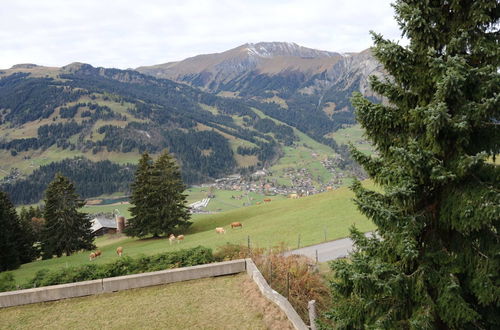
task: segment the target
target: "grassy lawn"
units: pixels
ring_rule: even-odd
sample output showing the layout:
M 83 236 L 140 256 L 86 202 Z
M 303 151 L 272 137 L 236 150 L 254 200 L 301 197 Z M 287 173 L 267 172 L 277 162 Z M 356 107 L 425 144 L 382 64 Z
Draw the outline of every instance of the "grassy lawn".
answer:
M 123 246 L 125 255 L 136 256 L 143 254 L 153 254 L 177 249 L 194 247 L 200 245 L 214 249 L 229 242 L 239 244 L 247 244 L 249 236 L 252 246 L 265 247 L 275 246 L 282 243 L 291 248 L 297 248 L 300 234 L 300 247 L 320 243 L 326 240 L 332 240 L 348 236 L 350 226 L 356 224 L 357 228 L 363 231 L 369 231 L 374 229 L 374 225 L 365 217 L 358 212 L 352 200 L 353 194 L 348 188 L 344 187 L 333 191 L 293 200 L 289 199 L 279 200 L 274 200 L 270 203 L 235 209 L 231 211 L 208 215 L 193 215 L 193 224 L 186 233 L 185 239 L 182 243 L 170 245 L 166 238 L 154 239 L 141 239 L 122 237 L 107 237 L 99 238 L 96 243 L 103 253 L 102 257 L 92 262 L 103 263 L 117 259 L 116 250 L 117 246 Z M 88 263 L 88 251 L 65 257 L 37 261 L 23 265 L 13 273 L 17 282 L 21 284 L 32 278 L 37 271 L 45 268 L 50 269 Z M 230 222 L 238 221 L 243 224 L 243 228 L 230 229 Z M 128 216 L 127 205 L 112 206 L 118 208 L 123 215 Z M 227 230 L 226 234 L 217 235 L 213 230 L 217 227 L 223 227 Z
M 134 329 L 140 328 L 157 329 L 266 329 L 267 327 L 263 320 L 264 316 L 262 309 L 246 296 L 242 288 L 246 275 L 239 275 L 211 278 L 138 289 L 129 290 L 86 297 L 0 309 L 1 328 L 16 329 Z

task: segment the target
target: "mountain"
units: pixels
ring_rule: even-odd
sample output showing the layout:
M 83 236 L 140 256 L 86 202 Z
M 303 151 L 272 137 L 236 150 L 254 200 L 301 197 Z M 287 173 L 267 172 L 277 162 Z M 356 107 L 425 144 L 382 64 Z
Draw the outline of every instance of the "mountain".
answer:
M 263 114 L 268 111 L 264 108 L 259 110 L 260 103 L 247 104 L 244 100 L 219 97 L 189 86 L 165 79 L 159 79 L 129 70 L 97 68 L 81 63 L 73 63 L 61 68 L 49 68 L 28 64 L 18 65 L 0 72 L 0 155 L 2 171 L 9 184 L 19 179 L 16 174 L 27 175 L 40 166 L 76 156 L 81 156 L 94 161 L 107 159 L 119 164 L 135 163 L 143 151 L 156 154 L 166 148 L 172 152 L 182 167 L 183 177 L 186 183 L 200 183 L 235 172 L 245 173 L 272 163 L 281 156 L 283 146 L 292 145 L 297 138 L 292 127 L 268 118 Z
M 359 91 L 369 97 L 374 97 L 368 86 L 367 79 L 369 75 L 383 75 L 383 68 L 373 57 L 370 50 L 357 53 L 339 53 L 312 49 L 300 46 L 294 43 L 274 42 L 263 42 L 254 44 L 246 44 L 221 53 L 194 56 L 182 61 L 137 68 L 137 71 L 159 78 L 166 78 L 189 84 L 215 94 L 255 100 L 276 104 L 292 113 L 298 119 L 294 121 L 284 115 L 280 118 L 319 139 L 330 131 L 338 129 L 342 124 L 351 124 L 355 123 L 352 106 L 349 101 L 352 92 Z M 316 131 L 304 124 L 312 115 L 328 124 L 326 130 Z
M 371 92 L 366 88 L 366 77 L 371 74 L 382 74 L 381 68 L 368 52 L 343 54 L 307 48 L 291 43 L 246 44 L 223 53 L 197 56 L 180 62 L 128 70 L 97 68 L 85 63 L 72 63 L 63 67 L 46 67 L 33 64 L 19 64 L 0 72 L 0 189 L 7 189 L 16 196 L 14 202 L 30 203 L 38 200 L 53 172 L 76 173 L 72 179 L 84 188 L 79 191 L 84 198 L 96 193 L 108 194 L 117 189 L 124 192 L 140 154 L 146 151 L 154 155 L 166 148 L 174 155 L 181 167 L 184 181 L 188 184 L 202 183 L 234 173 L 247 175 L 265 167 L 266 176 L 258 179 L 262 186 L 300 186 L 303 191 L 317 191 L 342 182 L 348 176 L 359 173 L 349 158 L 347 148 L 336 143 L 334 132 L 347 124 L 356 123 L 349 100 L 353 91 Z M 104 187 L 109 181 L 126 181 Z M 78 167 L 86 166 L 83 171 L 73 171 Z

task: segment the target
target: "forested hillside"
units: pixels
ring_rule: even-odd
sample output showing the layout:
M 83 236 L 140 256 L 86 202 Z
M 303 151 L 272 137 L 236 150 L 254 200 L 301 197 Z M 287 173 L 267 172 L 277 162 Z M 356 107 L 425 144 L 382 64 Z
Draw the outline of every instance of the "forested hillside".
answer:
M 44 198 L 43 194 L 49 183 L 53 180 L 56 173 L 61 173 L 75 182 L 77 193 L 83 198 L 107 194 L 111 194 L 118 191 L 123 192 L 128 192 L 130 183 L 133 178 L 136 166 L 134 165 L 119 165 L 107 160 L 105 161 L 93 162 L 87 159 L 80 157 L 68 159 L 42 166 L 26 177 L 17 180 L 7 179 L 5 183 L 0 186 L 0 190 L 4 191 L 8 193 L 11 201 L 16 204 L 28 204 L 35 203 Z

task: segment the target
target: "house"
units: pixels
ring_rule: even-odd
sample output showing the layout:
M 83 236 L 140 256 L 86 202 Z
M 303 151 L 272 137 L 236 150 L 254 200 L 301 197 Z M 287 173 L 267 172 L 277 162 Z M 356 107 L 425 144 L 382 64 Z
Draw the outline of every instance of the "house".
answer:
M 97 236 L 101 236 L 108 233 L 113 234 L 117 232 L 117 223 L 115 219 L 114 218 L 110 218 L 103 216 L 98 216 L 91 220 L 92 224 L 91 229 L 93 234 Z

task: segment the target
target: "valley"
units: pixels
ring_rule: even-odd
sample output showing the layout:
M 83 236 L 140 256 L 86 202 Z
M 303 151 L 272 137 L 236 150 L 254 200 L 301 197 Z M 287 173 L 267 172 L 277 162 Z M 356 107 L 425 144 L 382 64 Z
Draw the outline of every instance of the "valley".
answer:
M 262 78 L 231 89 L 222 83 L 216 88 L 209 88 L 184 79 L 181 75 L 171 76 L 159 71 L 162 65 L 136 71 L 98 68 L 82 63 L 75 63 L 59 68 L 22 64 L 0 72 L 0 185 L 11 195 L 15 204 L 31 204 L 39 201 L 47 181 L 38 178 L 54 175 L 46 166 L 53 164 L 80 186 L 85 183 L 72 174 L 71 166 L 81 158 L 95 163 L 96 171 L 106 174 L 101 161 L 109 161 L 120 166 L 120 171 L 132 173 L 140 155 L 146 151 L 154 156 L 168 148 L 181 166 L 184 181 L 187 185 L 209 183 L 231 174 L 240 174 L 244 183 L 256 181 L 274 192 L 312 194 L 348 184 L 352 177 L 364 178 L 363 172 L 350 158 L 343 135 L 334 132 L 354 124 L 352 110 L 348 100 L 351 92 L 357 90 L 365 92 L 362 81 L 368 73 L 378 72 L 368 53 L 350 56 L 313 50 L 293 44 L 265 43 L 261 45 L 245 45 L 208 61 L 213 55 L 205 55 L 176 64 L 185 73 L 195 70 L 223 70 L 223 63 L 245 63 L 251 58 L 255 65 L 243 66 L 233 72 L 233 78 L 258 74 Z M 92 182 L 93 188 L 80 188 L 79 192 L 84 199 L 116 192 L 127 194 L 131 175 L 127 174 L 115 188 L 96 188 L 102 183 Z M 297 76 L 296 84 L 289 85 L 291 72 Z M 322 79 L 317 75 L 321 68 L 328 71 Z M 358 76 L 355 80 L 344 78 L 350 75 Z M 345 62 L 350 57 L 359 59 L 350 61 L 348 66 Z M 338 66 L 342 61 L 342 70 L 330 66 Z M 266 85 L 258 85 L 263 78 Z M 30 197 L 23 193 L 30 190 Z M 290 72 L 292 64 L 297 66 Z

